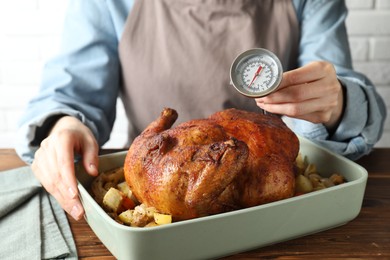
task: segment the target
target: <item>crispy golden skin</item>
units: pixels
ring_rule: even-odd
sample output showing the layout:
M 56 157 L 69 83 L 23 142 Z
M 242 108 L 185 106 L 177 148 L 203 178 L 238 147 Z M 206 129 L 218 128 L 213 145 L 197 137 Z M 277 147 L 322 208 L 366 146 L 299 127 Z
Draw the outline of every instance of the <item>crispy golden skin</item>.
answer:
M 177 117 L 177 113 L 172 109 L 164 109 L 158 119 L 150 124 L 134 141 L 127 154 L 124 166 L 126 180 L 137 199 L 146 205 L 155 207 L 158 211 L 172 215 L 175 220 L 182 220 L 219 213 L 256 205 L 289 197 L 293 195 L 294 189 L 294 181 L 293 162 L 298 152 L 298 142 L 296 137 L 284 124 L 280 119 L 276 117 L 236 110 L 227 110 L 219 112 L 206 119 L 192 120 L 171 128 Z
M 283 122 L 279 117 L 272 115 L 268 115 L 232 109 L 214 113 L 210 118 L 223 127 L 228 134 L 246 143 L 249 148 L 249 157 L 242 178 L 237 179 L 236 184 L 240 194 L 240 205 L 243 207 L 249 207 L 279 200 L 293 196 L 295 187 L 294 162 L 299 151 L 299 142 L 296 136 Z

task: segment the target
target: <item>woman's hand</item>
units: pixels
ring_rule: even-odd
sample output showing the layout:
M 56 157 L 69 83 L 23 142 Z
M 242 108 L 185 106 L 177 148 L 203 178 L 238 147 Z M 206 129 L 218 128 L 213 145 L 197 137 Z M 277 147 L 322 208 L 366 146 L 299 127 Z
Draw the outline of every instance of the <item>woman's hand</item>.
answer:
M 74 157 L 75 153 L 80 154 L 82 158 L 83 165 L 88 173 L 94 176 L 98 174 L 97 170 L 98 162 L 98 145 L 92 133 L 84 124 L 74 117 L 64 116 L 57 121 L 47 138 L 43 140 L 40 147 L 35 154 L 35 158 L 32 164 L 32 170 L 37 178 L 48 192 L 53 195 L 65 211 L 71 215 L 74 219 L 78 220 L 82 218 L 84 210 L 78 196 L 77 181 L 75 176 L 74 163 Z
M 344 104 L 343 100 L 343 88 L 338 79 L 334 68 L 332 64 L 324 61 L 318 61 L 309 64 L 300 68 L 290 71 L 284 73 L 282 81 L 277 91 L 267 96 L 261 98 L 257 98 L 256 102 L 259 107 L 269 112 L 277 114 L 286 115 L 290 117 L 306 120 L 315 123 L 322 123 L 331 131 L 335 129 L 338 125 L 343 113 Z

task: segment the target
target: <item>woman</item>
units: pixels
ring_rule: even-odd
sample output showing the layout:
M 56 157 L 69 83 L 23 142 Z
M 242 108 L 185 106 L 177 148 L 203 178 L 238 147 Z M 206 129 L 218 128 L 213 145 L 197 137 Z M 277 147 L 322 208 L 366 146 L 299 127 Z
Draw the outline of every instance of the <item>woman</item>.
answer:
M 42 184 L 59 202 L 64 209 L 76 219 L 80 219 L 84 212 L 78 197 L 73 163 L 75 155 L 80 155 L 87 172 L 92 175 L 97 175 L 98 148 L 108 140 L 115 118 L 116 101 L 118 96 L 122 98 L 130 125 L 129 138 L 130 142 L 142 129 L 157 116 L 163 107 L 171 107 L 179 111 L 179 121 L 205 117 L 216 111 L 231 107 L 255 111 L 264 110 L 289 117 L 294 131 L 323 145 L 351 159 L 355 159 L 369 152 L 380 137 L 385 117 L 385 105 L 368 79 L 352 69 L 345 24 L 347 12 L 344 1 L 338 0 L 327 1 L 315 0 L 308 1 L 270 0 L 155 0 L 151 1 L 111 0 L 71 0 L 65 23 L 62 52 L 45 66 L 41 91 L 30 103 L 21 121 L 17 151 L 22 158 L 32 164 L 33 171 Z M 279 90 L 269 96 L 253 100 L 240 95 L 229 85 L 229 67 L 235 56 L 243 51 L 256 47 L 266 48 L 276 53 L 282 62 L 285 73 Z

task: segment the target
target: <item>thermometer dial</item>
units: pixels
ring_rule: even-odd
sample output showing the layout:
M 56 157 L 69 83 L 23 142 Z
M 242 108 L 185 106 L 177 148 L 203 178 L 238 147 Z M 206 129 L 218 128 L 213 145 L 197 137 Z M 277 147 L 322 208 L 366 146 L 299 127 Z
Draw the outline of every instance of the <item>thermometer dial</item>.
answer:
M 276 90 L 280 83 L 282 78 L 283 69 L 280 61 L 274 53 L 266 49 L 258 48 L 248 50 L 240 54 L 234 61 L 231 66 L 230 72 L 231 82 L 235 89 L 242 94 L 246 96 L 255 98 L 265 96 Z

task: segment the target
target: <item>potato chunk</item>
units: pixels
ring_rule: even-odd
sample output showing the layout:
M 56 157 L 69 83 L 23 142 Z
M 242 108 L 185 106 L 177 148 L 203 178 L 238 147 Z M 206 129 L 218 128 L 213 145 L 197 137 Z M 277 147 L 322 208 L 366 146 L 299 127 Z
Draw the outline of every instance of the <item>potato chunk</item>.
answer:
M 117 183 L 117 188 L 124 194 L 129 198 L 131 198 L 132 197 L 132 193 L 127 183 L 126 182 L 122 182 L 118 184 Z
M 161 225 L 172 223 L 172 216 L 170 215 L 158 213 L 156 213 L 158 212 L 154 213 L 154 220 L 156 224 Z
M 133 221 L 133 211 L 135 210 L 127 210 L 123 212 L 118 216 L 119 220 L 123 222 L 123 223 L 127 225 L 131 225 Z
M 135 203 L 122 192 L 115 188 L 110 188 L 107 192 L 103 198 L 103 203 L 104 207 L 105 207 L 112 212 L 116 213 L 120 213 L 124 211 L 129 209 L 133 209 L 135 207 Z
M 117 213 L 122 205 L 123 197 L 120 191 L 114 188 L 110 188 L 104 196 L 103 199 L 103 205 L 108 209 L 113 212 Z

